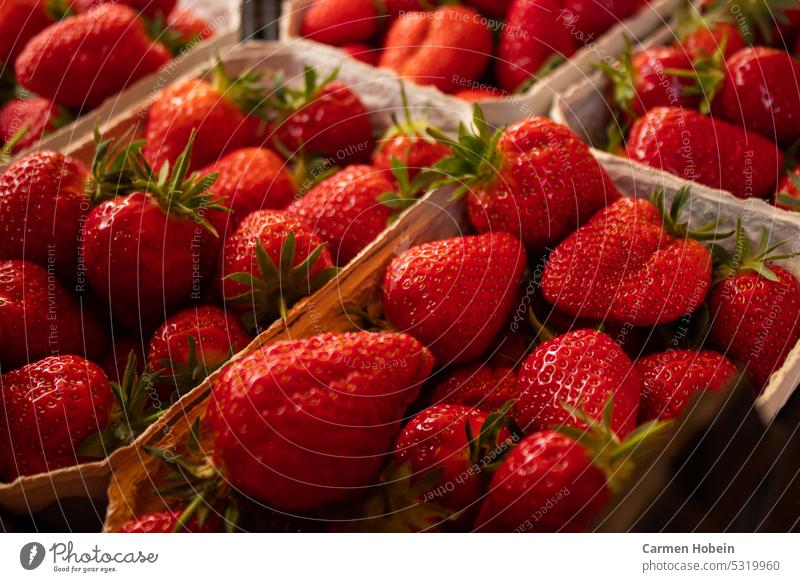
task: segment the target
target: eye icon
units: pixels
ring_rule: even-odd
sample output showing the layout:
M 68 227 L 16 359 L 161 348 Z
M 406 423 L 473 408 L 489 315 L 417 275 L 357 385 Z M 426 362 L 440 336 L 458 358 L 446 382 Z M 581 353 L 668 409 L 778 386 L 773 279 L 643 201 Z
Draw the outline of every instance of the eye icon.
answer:
M 39 567 L 42 563 L 45 557 L 46 552 L 44 546 L 37 542 L 29 542 L 23 546 L 20 552 L 20 562 L 23 568 L 27 570 L 33 570 Z

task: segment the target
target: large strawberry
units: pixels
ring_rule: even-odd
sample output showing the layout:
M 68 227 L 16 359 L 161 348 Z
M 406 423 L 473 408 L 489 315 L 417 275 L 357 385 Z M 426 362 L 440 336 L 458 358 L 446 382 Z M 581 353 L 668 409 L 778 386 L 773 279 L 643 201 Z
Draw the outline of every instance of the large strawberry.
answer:
M 266 210 L 252 212 L 239 226 L 235 233 L 226 240 L 223 248 L 220 274 L 223 294 L 227 304 L 235 313 L 240 314 L 247 330 L 254 330 L 263 324 L 269 325 L 279 317 L 286 317 L 288 308 L 300 299 L 322 287 L 336 272 L 330 253 L 320 238 L 301 219 L 285 212 Z
M 16 60 L 15 69 L 18 82 L 31 91 L 66 107 L 75 108 L 93 108 L 144 76 L 157 70 L 171 59 L 170 51 L 148 37 L 143 23 L 133 9 L 113 3 L 101 6 L 90 11 L 50 26 L 32 39 Z
M 102 328 L 94 316 L 63 288 L 56 278 L 43 267 L 29 262 L 12 260 L 0 262 L 0 338 L 0 365 L 3 371 L 11 370 L 50 355 L 65 354 L 81 355 L 94 359 L 102 356 L 106 348 L 106 339 Z
M 563 0 L 563 19 L 567 21 L 577 37 L 583 45 L 594 39 L 615 25 L 633 14 L 645 4 L 645 0 Z
M 501 31 L 496 68 L 496 73 L 500 87 L 510 93 L 521 89 L 545 74 L 556 64 L 571 56 L 577 49 L 578 44 L 571 33 L 558 0 L 515 0 L 508 11 L 506 22 Z
M 380 66 L 392 69 L 402 76 L 420 84 L 432 85 L 446 92 L 453 92 L 483 76 L 493 49 L 492 35 L 484 20 L 471 8 L 456 6 L 445 6 L 430 12 L 411 12 L 403 14 L 393 22 L 386 36 L 384 49 L 379 62 Z
M 298 152 L 322 155 L 337 164 L 366 162 L 374 149 L 374 141 L 370 116 L 358 96 L 348 87 L 335 79 L 338 71 L 319 81 L 315 70 L 307 67 L 304 73 L 304 86 L 300 89 L 293 89 L 281 81 L 273 90 L 269 102 L 272 113 L 272 123 L 275 127 L 274 136 L 279 148 L 286 150 L 290 156 Z
M 0 107 L 0 141 L 9 143 L 19 131 L 24 132 L 13 146 L 12 152 L 17 152 L 35 145 L 42 138 L 70 121 L 70 115 L 50 101 L 43 98 L 32 97 L 16 99 Z
M 627 155 L 633 160 L 713 188 L 727 190 L 739 198 L 756 197 L 765 197 L 773 193 L 783 165 L 783 156 L 774 143 L 756 133 L 720 120 L 708 117 L 697 112 L 673 107 L 656 107 L 634 123 L 628 136 L 627 145 Z
M 518 284 L 526 262 L 525 250 L 516 238 L 506 233 L 489 233 L 426 243 L 413 248 L 396 257 L 387 268 L 383 285 L 383 300 L 384 314 L 395 327 L 411 334 L 430 348 L 440 364 L 471 361 L 482 355 L 498 333 L 513 309 Z
M 85 13 L 97 6 L 114 3 L 127 6 L 151 18 L 159 16 L 164 20 L 173 12 L 178 0 L 68 0 L 79 13 Z
M 148 162 L 158 170 L 165 162 L 174 163 L 183 150 L 192 131 L 197 133 L 190 169 L 195 170 L 215 162 L 225 153 L 255 144 L 259 138 L 261 123 L 255 114 L 260 112 L 263 99 L 262 89 L 257 85 L 261 75 L 248 70 L 233 79 L 229 77 L 222 62 L 218 61 L 209 80 L 191 79 L 172 84 L 163 90 L 149 109 L 145 131 L 146 144 L 143 151 Z
M 563 126 L 543 117 L 528 118 L 502 130 L 493 131 L 486 122 L 480 109 L 476 106 L 474 121 L 475 133 L 462 125 L 458 142 L 437 133 L 439 139 L 450 146 L 455 155 L 442 161 L 436 167 L 445 177 L 445 181 L 459 186 L 456 195 L 467 194 L 470 220 L 480 233 L 502 231 L 516 235 L 529 249 L 540 250 L 559 241 L 599 210 L 620 197 L 619 193 L 602 167 L 579 137 Z
M 12 69 L 17 56 L 31 38 L 65 15 L 66 3 L 56 0 L 4 0 L 0 5 L 0 68 L 8 67 Z
M 639 420 L 646 421 L 658 419 L 667 420 L 677 418 L 690 403 L 693 397 L 703 391 L 720 391 L 731 386 L 736 378 L 737 370 L 735 365 L 723 355 L 709 350 L 697 351 L 679 349 L 649 355 L 636 361 L 635 366 L 642 382 L 642 396 L 639 413 Z
M 513 369 L 506 367 L 492 367 L 480 364 L 474 364 L 457 368 L 440 380 L 428 398 L 432 404 L 458 404 L 489 412 L 498 410 L 507 402 L 519 397 L 519 386 L 517 374 Z
M 229 153 L 213 164 L 200 171 L 201 174 L 217 173 L 218 177 L 213 188 L 215 196 L 223 199 L 225 206 L 230 208 L 229 228 L 233 229 L 251 212 L 263 209 L 283 209 L 292 202 L 296 194 L 295 181 L 284 160 L 271 150 L 264 148 L 244 148 Z
M 178 34 L 180 41 L 187 44 L 195 44 L 200 41 L 210 38 L 214 35 L 215 29 L 214 25 L 208 22 L 192 11 L 187 9 L 176 9 L 171 12 L 166 22 L 168 30 L 172 31 Z
M 435 361 L 428 351 L 409 335 L 361 333 L 341 334 L 328 333 L 308 339 L 279 342 L 266 346 L 225 368 L 214 384 L 206 419 L 213 436 L 213 464 L 236 488 L 251 497 L 284 511 L 309 511 L 356 496 L 375 481 L 398 432 L 405 410 L 418 394 L 419 387 L 432 370 Z
M 623 198 L 600 212 L 556 247 L 547 259 L 541 280 L 543 296 L 550 304 L 571 315 L 626 325 L 647 326 L 673 321 L 692 312 L 702 304 L 711 286 L 712 257 L 708 249 L 699 241 L 725 237 L 725 233 L 714 233 L 712 224 L 692 230 L 687 222 L 681 222 L 681 213 L 689 198 L 690 190 L 684 187 L 675 196 L 668 212 L 665 207 L 663 191 L 655 190 L 652 201 Z
M 380 14 L 375 0 L 317 0 L 304 12 L 301 30 L 303 36 L 322 43 L 341 46 L 346 44 L 368 40 L 375 35 L 379 27 L 379 21 Z
M 752 249 L 746 232 L 741 228 L 741 218 L 737 227 L 736 250 L 732 254 L 719 247 L 714 249 L 720 265 L 715 275 L 717 282 L 710 296 L 711 322 L 710 339 L 714 347 L 734 360 L 750 373 L 760 388 L 766 386 L 772 373 L 781 367 L 787 355 L 800 340 L 800 284 L 794 275 L 783 267 L 770 263 L 794 256 L 790 253 L 779 254 L 775 252 L 782 244 L 769 244 L 770 234 L 764 229 L 758 248 Z

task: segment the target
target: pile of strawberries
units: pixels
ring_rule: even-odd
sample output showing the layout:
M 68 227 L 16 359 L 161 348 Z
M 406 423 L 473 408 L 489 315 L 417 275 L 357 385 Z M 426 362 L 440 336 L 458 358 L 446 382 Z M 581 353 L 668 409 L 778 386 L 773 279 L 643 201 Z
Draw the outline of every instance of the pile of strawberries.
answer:
M 729 191 L 739 198 L 764 198 L 785 209 L 800 209 L 800 172 L 795 155 L 800 141 L 800 63 L 796 59 L 800 44 L 800 8 L 781 0 L 734 1 L 712 0 L 704 3 L 702 12 L 690 5 L 683 12 L 676 28 L 678 40 L 675 44 L 625 54 L 618 64 L 601 66 L 612 81 L 609 99 L 616 114 L 608 133 L 606 147 L 634 160 L 708 186 Z
M 451 153 L 435 165 L 436 185 L 451 185 L 455 196 L 466 197 L 471 229 L 461 237 L 426 243 L 401 252 L 388 263 L 382 281 L 382 314 L 342 305 L 355 324 L 352 333 L 328 333 L 269 344 L 230 364 L 214 379 L 206 416 L 193 426 L 181 456 L 153 450 L 172 470 L 168 489 L 158 489 L 170 510 L 140 516 L 122 527 L 127 532 L 250 530 L 415 531 L 576 531 L 587 530 L 613 497 L 625 489 L 638 464 L 700 392 L 729 390 L 744 373 L 758 392 L 800 338 L 800 281 L 775 262 L 792 256 L 765 233 L 754 247 L 740 219 L 733 225 L 689 224 L 690 190 L 682 189 L 669 202 L 660 190 L 650 200 L 624 198 L 578 136 L 547 119 L 535 116 L 495 132 L 477 109 L 472 127 L 461 126 L 457 140 L 429 129 Z
M 423 85 L 432 85 L 443 91 L 471 101 L 498 97 L 524 91 L 586 44 L 594 41 L 616 23 L 632 15 L 646 3 L 642 0 L 466 0 L 462 3 L 424 0 L 317 0 L 304 12 L 301 30 L 302 36 L 341 48 L 353 57 L 373 65 L 390 68 L 403 77 Z
M 37 143 L 45 135 L 70 122 L 76 116 L 95 107 L 143 77 L 158 70 L 173 58 L 213 35 L 212 26 L 188 10 L 175 10 L 177 0 L 4 0 L 0 7 L 0 143 L 7 154 L 25 149 Z

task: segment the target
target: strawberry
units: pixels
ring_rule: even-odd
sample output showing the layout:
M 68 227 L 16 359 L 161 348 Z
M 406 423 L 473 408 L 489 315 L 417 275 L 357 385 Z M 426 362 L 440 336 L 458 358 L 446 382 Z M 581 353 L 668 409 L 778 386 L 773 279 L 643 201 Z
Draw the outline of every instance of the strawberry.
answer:
M 148 514 L 139 518 L 131 520 L 122 525 L 118 531 L 120 533 L 171 533 L 176 531 L 190 533 L 220 533 L 220 520 L 215 514 L 210 514 L 204 519 L 195 516 L 189 523 L 184 525 L 180 522 L 181 512 L 170 510 Z
M 466 0 L 466 3 L 472 6 L 481 12 L 481 13 L 491 17 L 504 18 L 513 0 Z
M 402 210 L 415 201 L 414 195 L 410 192 L 411 186 L 406 179 L 403 193 L 393 194 L 397 188 L 384 172 L 370 166 L 355 165 L 350 166 L 317 184 L 306 194 L 294 202 L 287 210 L 313 228 L 319 237 L 328 244 L 335 263 L 340 266 L 346 265 L 387 227 L 393 212 L 393 205 Z
M 235 487 L 246 495 L 280 510 L 306 512 L 351 498 L 376 481 L 383 463 L 397 435 L 404 412 L 417 395 L 420 385 L 431 372 L 435 360 L 428 351 L 407 334 L 363 333 L 342 334 L 329 333 L 307 339 L 282 341 L 266 346 L 226 367 L 215 380 L 205 421 L 212 433 L 214 466 Z
M 510 93 L 526 88 L 526 85 L 542 76 L 555 64 L 571 56 L 577 49 L 577 44 L 563 17 L 563 12 L 558 0 L 514 0 L 509 8 L 505 25 L 502 30 L 498 48 L 498 58 L 496 66 L 496 75 L 501 88 Z
M 104 354 L 107 341 L 102 327 L 89 311 L 85 311 L 81 303 L 69 294 L 45 268 L 28 261 L 0 261 L 0 330 L 3 340 L 0 344 L 0 362 L 4 371 L 10 370 L 51 355 L 64 354 L 82 355 L 94 359 Z
M 332 45 L 339 46 L 368 40 L 375 35 L 378 29 L 380 15 L 375 0 L 317 0 L 304 12 L 301 30 L 301 35 L 316 41 Z
M 658 419 L 667 420 L 677 418 L 687 407 L 694 396 L 705 390 L 717 392 L 732 386 L 737 374 L 736 366 L 724 356 L 711 350 L 695 351 L 679 349 L 662 352 L 641 358 L 634 364 L 642 382 L 642 396 L 639 412 L 639 420 L 646 421 Z
M 384 0 L 386 11 L 392 18 L 397 17 L 407 12 L 420 11 L 426 11 L 435 9 L 438 4 L 443 3 L 439 0 Z
M 0 444 L 0 479 L 11 482 L 19 476 L 42 473 L 73 465 L 86 460 L 77 450 L 85 438 L 104 428 L 109 420 L 114 399 L 108 380 L 100 367 L 77 356 L 66 355 L 49 357 L 5 374 L 0 395 Z
M 11 150 L 15 153 L 33 146 L 38 143 L 41 138 L 51 133 L 71 120 L 69 114 L 47 99 L 32 97 L 33 98 L 16 99 L 7 103 L 0 108 L 0 141 L 8 143 L 12 140 L 17 132 L 24 131 L 24 133 Z
M 644 0 L 563 0 L 563 7 L 564 13 L 562 18 L 569 23 L 574 35 L 580 40 L 582 44 L 586 44 L 608 30 L 613 26 L 632 15 L 645 4 Z
M 482 355 L 498 333 L 513 309 L 516 290 L 526 262 L 525 250 L 517 239 L 506 233 L 489 233 L 426 243 L 413 248 L 396 257 L 387 268 L 383 285 L 383 300 L 384 314 L 395 327 L 411 334 L 431 349 L 440 364 L 469 362 Z
M 459 186 L 456 195 L 467 194 L 469 218 L 478 232 L 508 232 L 520 238 L 530 250 L 539 250 L 556 243 L 599 210 L 620 196 L 606 172 L 578 136 L 563 126 L 543 117 L 534 117 L 523 120 L 507 128 L 493 132 L 485 121 L 481 109 L 476 106 L 474 119 L 475 133 L 462 124 L 458 143 L 444 135 L 433 132 L 440 140 L 450 146 L 455 154 L 437 164 L 436 169 L 447 177 L 445 181 Z
M 228 360 L 233 355 L 244 348 L 250 340 L 237 319 L 223 310 L 213 306 L 202 306 L 186 309 L 175 314 L 157 329 L 149 344 L 148 359 L 155 368 L 163 370 L 160 384 L 176 391 L 178 395 L 184 394 L 196 386 Z
M 787 355 L 800 339 L 800 284 L 792 273 L 771 262 L 795 256 L 794 254 L 778 254 L 774 252 L 784 243 L 769 245 L 769 233 L 765 228 L 758 248 L 752 249 L 746 232 L 741 228 L 741 217 L 737 225 L 735 253 L 731 254 L 720 247 L 715 247 L 715 255 L 720 264 L 715 276 L 716 283 L 710 297 L 711 323 L 710 336 L 711 344 L 741 365 L 754 379 L 759 387 L 765 387 L 772 373 L 781 367 Z
M 484 19 L 471 8 L 457 6 L 445 6 L 430 12 L 411 12 L 403 14 L 392 23 L 386 37 L 379 64 L 395 71 L 398 75 L 424 85 L 432 85 L 445 92 L 454 92 L 463 87 L 463 83 L 475 81 L 482 76 L 486 69 L 493 49 L 492 35 Z
M 655 190 L 652 201 L 623 198 L 598 213 L 586 224 L 563 241 L 548 257 L 541 280 L 543 296 L 548 302 L 567 314 L 629 326 L 649 326 L 673 321 L 692 312 L 702 304 L 711 286 L 712 257 L 708 249 L 696 239 L 709 240 L 731 235 L 713 232 L 714 223 L 691 230 L 687 222 L 679 222 L 691 190 L 686 186 L 675 195 L 669 212 L 665 210 L 663 191 Z
M 127 7 L 114 4 L 108 4 L 50 26 L 30 40 L 17 59 L 15 69 L 18 82 L 27 89 L 60 105 L 76 109 L 97 107 L 105 100 L 146 75 L 159 69 L 171 59 L 170 53 L 164 46 L 151 40 L 136 12 Z
M 341 50 L 353 58 L 360 61 L 373 66 L 378 66 L 378 62 L 380 57 L 380 50 L 365 44 L 353 43 L 355 44 L 348 44 L 341 47 Z
M 12 70 L 16 58 L 31 38 L 65 15 L 63 8 L 59 2 L 50 0 L 4 0 L 0 5 L 0 68 L 8 67 Z
M 461 90 L 454 94 L 455 97 L 468 102 L 478 102 L 486 100 L 497 99 L 507 96 L 507 93 L 499 89 L 492 87 L 481 87 L 477 88 Z
M 279 146 L 292 155 L 301 150 L 307 154 L 320 154 L 337 163 L 346 164 L 367 161 L 374 147 L 370 117 L 359 97 L 349 88 L 335 80 L 336 72 L 319 82 L 315 70 L 306 67 L 304 77 L 304 88 L 298 91 L 280 82 L 273 90 L 270 104 L 274 112 L 272 121 Z
M 206 40 L 214 36 L 214 26 L 190 10 L 182 9 L 176 9 L 169 13 L 166 23 L 169 30 L 177 32 L 182 42 L 189 44 L 195 43 L 202 40 Z
M 211 81 L 192 79 L 173 84 L 164 89 L 149 109 L 145 131 L 146 144 L 143 151 L 148 162 L 155 168 L 160 169 L 164 162 L 174 163 L 183 150 L 191 133 L 196 132 L 196 142 L 190 170 L 196 170 L 217 161 L 223 154 L 257 143 L 260 130 L 257 116 L 263 96 L 261 89 L 257 84 L 262 75 L 248 70 L 232 80 L 219 60 L 214 68 Z
M 82 250 L 89 282 L 93 288 L 108 304 L 114 317 L 131 330 L 150 330 L 192 297 L 199 295 L 201 282 L 212 275 L 207 269 L 218 252 L 220 244 L 217 236 L 206 236 L 205 231 L 217 234 L 205 217 L 206 212 L 225 209 L 212 201 L 214 196 L 207 191 L 215 181 L 215 174 L 202 177 L 196 174 L 187 176 L 194 138 L 193 133 L 171 171 L 167 164 L 157 176 L 140 152 L 135 152 L 132 163 L 136 178 L 133 185 L 138 190 L 126 196 L 117 196 L 100 203 L 91 211 L 86 222 Z
M 286 317 L 288 308 L 300 299 L 319 289 L 336 274 L 330 253 L 317 235 L 300 219 L 285 212 L 262 210 L 251 213 L 243 220 L 234 234 L 227 238 L 223 247 L 220 274 L 224 299 L 231 310 L 240 315 L 246 329 L 255 330 L 262 324 L 270 325 L 277 317 Z
M 800 166 L 786 173 L 778 185 L 773 202 L 778 208 L 795 211 L 800 207 Z
M 159 15 L 163 18 L 166 18 L 173 13 L 178 0 L 68 0 L 72 3 L 72 7 L 79 13 L 85 13 L 97 6 L 108 4 L 118 4 L 127 6 L 133 9 L 138 13 L 142 14 L 150 18 L 154 18 Z
M 657 107 L 635 122 L 629 133 L 627 143 L 627 155 L 633 160 L 713 188 L 725 189 L 740 198 L 765 197 L 774 192 L 783 164 L 783 156 L 774 143 L 755 133 L 720 120 L 707 117 L 697 112 L 673 107 Z
M 472 409 L 467 406 L 452 404 L 439 404 L 423 410 L 408 422 L 398 436 L 394 450 L 394 462 L 400 466 L 408 463 L 417 480 L 433 470 L 440 473 L 436 486 L 425 494 L 426 499 L 437 497 L 437 503 L 454 511 L 465 511 L 468 516 L 476 512 L 478 502 L 485 491 L 488 480 L 483 473 L 491 471 L 491 465 L 499 461 L 512 439 L 504 429 L 504 418 L 501 413 L 493 414 Z
M 512 368 L 496 368 L 478 364 L 473 364 L 455 369 L 438 383 L 429 397 L 429 401 L 434 404 L 454 404 L 466 406 L 489 412 L 499 410 L 506 402 L 516 399 L 519 395 L 519 390 L 517 374 Z
M 730 22 L 714 22 L 712 23 L 705 23 L 695 28 L 686 34 L 680 43 L 683 49 L 695 58 L 712 55 L 722 47 L 722 55 L 726 59 L 746 47 L 745 40 L 736 25 Z
M 296 193 L 295 181 L 285 162 L 274 152 L 265 148 L 244 148 L 229 153 L 213 164 L 200 171 L 203 175 L 217 173 L 218 177 L 213 188 L 215 196 L 222 198 L 225 205 L 230 208 L 230 224 L 233 229 L 251 212 L 263 209 L 283 209 L 291 203 Z

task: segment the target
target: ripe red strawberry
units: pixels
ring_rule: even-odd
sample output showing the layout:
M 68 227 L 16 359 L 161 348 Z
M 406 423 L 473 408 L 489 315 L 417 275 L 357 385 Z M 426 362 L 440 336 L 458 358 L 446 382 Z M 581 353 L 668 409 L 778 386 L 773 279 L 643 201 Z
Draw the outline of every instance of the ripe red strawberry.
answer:
M 252 113 L 256 112 L 258 103 L 262 99 L 261 90 L 256 84 L 261 75 L 248 71 L 233 79 L 228 77 L 220 60 L 214 68 L 213 78 L 210 82 L 192 79 L 173 84 L 164 89 L 149 110 L 145 132 L 146 144 L 143 151 L 148 162 L 156 169 L 160 169 L 164 162 L 174 163 L 183 150 L 191 133 L 195 130 L 197 135 L 190 169 L 195 170 L 215 162 L 225 153 L 258 143 L 259 121 Z
M 783 166 L 783 156 L 774 143 L 755 133 L 720 120 L 711 118 L 694 111 L 671 107 L 657 107 L 635 122 L 630 131 L 627 142 L 627 155 L 633 160 L 713 188 L 725 189 L 740 198 L 765 197 L 773 193 Z
M 210 514 L 204 519 L 195 516 L 187 525 L 179 525 L 181 513 L 177 511 L 168 510 L 161 512 L 148 514 L 137 519 L 133 519 L 122 525 L 118 531 L 120 533 L 171 533 L 177 531 L 184 533 L 218 533 L 222 530 L 220 520 L 215 514 Z
M 383 285 L 383 300 L 384 314 L 395 327 L 411 334 L 431 349 L 440 364 L 469 362 L 482 355 L 498 333 L 513 309 L 518 284 L 526 262 L 526 253 L 519 241 L 508 233 L 496 233 L 431 242 L 417 246 L 396 257 L 387 268 Z
M 396 17 L 408 12 L 417 11 L 428 11 L 433 10 L 440 4 L 445 3 L 440 0 L 384 0 L 386 11 L 391 17 Z
M 432 354 L 406 334 L 366 333 L 335 334 L 329 333 L 306 339 L 278 342 L 264 347 L 225 368 L 214 384 L 205 421 L 213 434 L 213 464 L 232 485 L 247 495 L 280 510 L 305 512 L 346 500 L 361 493 L 363 488 L 374 483 L 399 430 L 405 410 L 415 398 L 434 364 Z
M 564 13 L 562 17 L 574 31 L 573 34 L 584 44 L 597 37 L 618 23 L 632 15 L 645 4 L 644 0 L 563 0 L 563 7 Z
M 287 311 L 295 302 L 322 287 L 336 272 L 329 252 L 320 238 L 301 219 L 285 212 L 263 210 L 252 213 L 242 221 L 235 233 L 226 240 L 223 248 L 220 273 L 223 295 L 230 309 L 241 316 L 247 330 L 256 330 L 260 324 L 269 324 L 279 317 L 286 317 Z
M 577 49 L 578 44 L 567 26 L 562 8 L 558 0 L 514 0 L 509 8 L 505 25 L 501 31 L 496 68 L 497 79 L 501 88 L 510 93 L 516 92 L 551 68 L 553 64 L 571 56 Z
M 478 80 L 486 70 L 493 48 L 492 34 L 484 20 L 473 9 L 457 6 L 445 6 L 430 12 L 411 12 L 403 14 L 393 22 L 387 34 L 379 65 L 392 69 L 399 75 L 424 85 L 432 85 L 445 92 L 454 92 L 464 87 L 463 83 Z
M 4 372 L 36 361 L 49 355 L 68 354 L 85 356 L 93 359 L 98 358 L 105 352 L 107 340 L 102 328 L 94 316 L 63 288 L 56 278 L 41 266 L 28 262 L 12 260 L 0 262 L 0 330 L 3 340 L 0 344 L 0 363 Z
M 270 104 L 275 114 L 272 122 L 275 127 L 275 135 L 281 147 L 291 154 L 302 150 L 305 154 L 323 155 L 338 164 L 349 164 L 367 161 L 374 147 L 370 117 L 359 97 L 349 88 L 335 80 L 336 72 L 319 82 L 314 69 L 306 68 L 304 78 L 304 88 L 299 90 L 293 89 L 281 83 L 273 90 Z
M 327 243 L 335 263 L 340 266 L 346 265 L 387 227 L 393 211 L 391 204 L 408 200 L 411 204 L 415 199 L 411 193 L 392 195 L 397 188 L 384 172 L 371 166 L 355 165 L 346 168 L 319 183 L 301 198 L 292 203 L 287 212 L 296 216 L 312 228 L 321 239 Z
M 466 0 L 466 3 L 479 10 L 482 14 L 493 17 L 500 18 L 505 17 L 513 0 Z
M 0 5 L 0 68 L 8 67 L 13 70 L 13 65 L 18 55 L 30 39 L 50 25 L 62 15 L 48 11 L 49 3 L 45 0 L 4 0 Z
M 710 338 L 713 346 L 740 364 L 754 379 L 760 388 L 766 386 L 772 373 L 781 367 L 787 355 L 800 339 L 800 284 L 792 273 L 770 262 L 794 256 L 790 254 L 777 254 L 773 252 L 782 245 L 769 245 L 769 233 L 764 229 L 759 247 L 752 250 L 746 233 L 741 227 L 741 218 L 737 227 L 737 245 L 733 254 L 716 247 L 715 253 L 721 264 L 714 277 L 718 282 L 710 295 L 711 323 Z
M 712 351 L 696 351 L 679 349 L 663 352 L 644 357 L 636 361 L 635 366 L 642 382 L 642 396 L 639 412 L 639 419 L 643 422 L 657 419 L 666 420 L 677 418 L 689 404 L 693 397 L 704 390 L 719 391 L 730 387 L 735 379 L 737 372 L 736 366 L 724 356 Z
M 726 22 L 715 22 L 701 25 L 687 34 L 681 42 L 681 47 L 695 58 L 712 55 L 722 47 L 724 48 L 723 55 L 726 59 L 747 46 L 741 33 L 734 23 Z
M 223 204 L 230 208 L 229 228 L 234 229 L 251 212 L 263 209 L 283 209 L 291 203 L 296 194 L 295 180 L 285 161 L 272 151 L 265 148 L 245 148 L 231 152 L 213 164 L 200 171 L 201 174 L 219 173 L 213 188 L 214 195 L 223 199 Z
M 246 347 L 251 338 L 247 335 L 236 318 L 220 308 L 209 306 L 202 306 L 187 309 L 176 313 L 157 329 L 149 344 L 148 359 L 154 369 L 163 371 L 158 383 L 181 395 L 200 384 L 209 374 L 217 369 L 233 355 Z
M 378 66 L 380 55 L 380 50 L 364 44 L 357 44 L 348 44 L 341 47 L 343 51 L 355 59 L 374 66 Z
M 506 97 L 507 93 L 499 89 L 492 87 L 478 87 L 480 88 L 466 89 L 455 93 L 454 96 L 462 100 L 470 102 L 477 102 Z
M 536 432 L 522 440 L 509 454 L 494 475 L 476 521 L 476 530 L 493 532 L 579 532 L 585 530 L 611 497 L 603 471 L 593 464 L 591 455 L 584 446 L 554 431 Z
M 177 9 L 172 11 L 167 19 L 167 29 L 177 32 L 182 42 L 186 43 L 190 43 L 211 38 L 214 34 L 214 26 L 190 10 L 181 9 Z
M 480 364 L 475 364 L 456 368 L 438 383 L 429 397 L 429 401 L 433 404 L 454 404 L 467 406 L 488 412 L 499 410 L 508 401 L 518 398 L 519 394 L 519 387 L 517 373 L 511 368 L 496 368 Z
M 327 44 L 340 46 L 351 43 L 366 41 L 375 35 L 379 27 L 380 17 L 376 2 L 372 0 L 317 0 L 305 11 L 301 28 L 301 35 L 310 39 Z
M 617 434 L 624 437 L 635 428 L 640 399 L 641 383 L 630 359 L 610 337 L 601 332 L 583 329 L 567 333 L 543 343 L 526 360 L 519 373 L 519 400 L 514 409 L 514 418 L 526 431 L 541 430 L 562 424 L 585 428 L 586 424 L 572 415 L 563 405 L 584 410 L 591 417 L 598 420 L 602 419 L 606 403 L 613 397 L 613 416 L 609 427 Z
M 69 0 L 73 8 L 79 13 L 84 13 L 97 6 L 108 4 L 119 4 L 127 6 L 148 17 L 153 18 L 159 15 L 164 19 L 171 15 L 177 3 L 177 0 Z
M 4 375 L 0 404 L 2 424 L 0 428 L 0 479 L 7 482 L 22 476 L 46 472 L 73 465 L 86 460 L 77 450 L 85 438 L 104 428 L 108 422 L 114 399 L 108 380 L 100 367 L 77 356 L 65 355 L 49 357 Z
M 0 108 L 0 142 L 10 142 L 20 130 L 25 132 L 15 143 L 11 151 L 15 153 L 28 148 L 38 143 L 41 138 L 54 131 L 69 121 L 71 116 L 47 99 L 33 97 L 21 99 L 16 99 L 7 103 Z
M 18 82 L 31 91 L 68 108 L 94 108 L 105 100 L 146 75 L 157 70 L 171 59 L 169 51 L 162 45 L 151 40 L 136 12 L 127 7 L 114 4 L 108 4 L 50 26 L 32 39 L 17 58 L 15 68 Z
M 439 471 L 441 475 L 432 490 L 426 492 L 425 498 L 454 511 L 465 511 L 468 515 L 477 513 L 477 503 L 485 492 L 488 479 L 489 466 L 500 460 L 505 448 L 513 442 L 507 432 L 501 429 L 505 426 L 503 417 L 456 404 L 439 404 L 423 410 L 408 422 L 398 436 L 394 450 L 395 463 L 399 466 L 409 463 L 416 480 L 422 478 L 432 471 Z
M 460 186 L 456 194 L 467 193 L 470 220 L 480 233 L 502 231 L 516 235 L 530 250 L 540 250 L 559 241 L 595 213 L 621 196 L 608 175 L 578 136 L 563 126 L 543 117 L 529 118 L 494 133 L 486 122 L 480 109 L 476 107 L 474 123 L 475 133 L 463 126 L 459 131 L 461 136 L 458 143 L 443 135 L 435 134 L 454 151 L 454 155 L 437 164 L 437 168 L 450 178 L 449 182 Z
M 541 281 L 543 296 L 548 302 L 567 314 L 624 325 L 647 326 L 671 322 L 693 311 L 702 304 L 711 286 L 712 257 L 708 249 L 696 239 L 725 238 L 723 234 L 713 233 L 711 224 L 691 231 L 687 222 L 680 222 L 682 210 L 688 200 L 689 188 L 684 188 L 675 195 L 669 213 L 665 209 L 663 192 L 655 190 L 652 201 L 623 198 L 596 214 L 590 221 L 559 244 L 547 259 Z

